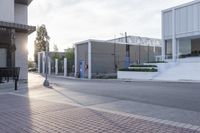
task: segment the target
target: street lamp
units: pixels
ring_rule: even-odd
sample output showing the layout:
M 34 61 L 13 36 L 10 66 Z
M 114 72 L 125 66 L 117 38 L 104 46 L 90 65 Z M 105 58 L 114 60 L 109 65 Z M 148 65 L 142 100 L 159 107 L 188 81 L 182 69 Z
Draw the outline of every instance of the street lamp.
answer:
M 125 63 L 125 67 L 129 67 L 131 61 L 130 60 L 130 45 L 128 43 L 128 38 L 127 33 L 126 31 L 124 35 L 125 35 L 126 51 Z M 122 32 L 121 34 L 123 35 Z
M 46 38 L 46 44 L 45 57 L 45 79 L 43 84 L 44 86 L 49 87 L 49 82 L 47 78 L 47 74 L 48 66 L 47 67 L 48 63 L 47 64 L 48 56 L 48 52 L 47 54 L 48 50 L 48 41 Z M 50 68 L 49 67 L 49 69 L 50 69 Z

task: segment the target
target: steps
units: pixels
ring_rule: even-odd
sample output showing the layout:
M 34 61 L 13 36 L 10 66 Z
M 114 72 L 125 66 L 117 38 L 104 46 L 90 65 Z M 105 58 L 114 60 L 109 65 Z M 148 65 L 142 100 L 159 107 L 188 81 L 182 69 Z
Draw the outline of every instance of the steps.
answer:
M 166 69 L 161 71 L 157 76 L 152 79 L 155 80 L 166 80 L 170 81 L 191 80 L 195 80 L 200 81 L 200 58 L 198 57 L 199 58 L 194 58 L 180 59 L 173 65 L 168 65 L 171 63 L 164 64 L 167 65 L 171 66 L 170 67 L 166 67 Z

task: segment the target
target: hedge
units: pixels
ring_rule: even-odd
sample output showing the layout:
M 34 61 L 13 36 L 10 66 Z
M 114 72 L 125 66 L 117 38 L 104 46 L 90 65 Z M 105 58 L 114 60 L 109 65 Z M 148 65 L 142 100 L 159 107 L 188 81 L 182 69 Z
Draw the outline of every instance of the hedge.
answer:
M 127 71 L 140 72 L 157 72 L 158 70 L 154 68 L 149 68 L 151 69 L 145 68 L 133 69 L 123 68 L 118 70 L 121 71 Z
M 155 65 L 130 65 L 130 67 L 158 67 Z
M 168 63 L 165 61 L 153 61 L 151 62 L 147 62 L 150 63 Z

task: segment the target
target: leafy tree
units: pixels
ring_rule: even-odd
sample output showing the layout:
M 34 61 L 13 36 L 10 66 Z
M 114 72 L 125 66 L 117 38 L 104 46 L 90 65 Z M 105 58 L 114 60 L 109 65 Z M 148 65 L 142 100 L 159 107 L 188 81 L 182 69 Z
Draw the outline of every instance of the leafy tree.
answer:
M 65 57 L 67 58 L 68 64 L 67 69 L 68 67 L 68 72 L 73 72 L 74 58 L 74 48 L 68 48 L 66 51 Z
M 46 51 L 46 44 L 47 46 L 47 51 L 49 51 L 49 42 L 50 38 L 47 31 L 46 27 L 43 23 L 43 25 L 37 27 L 36 34 L 36 38 L 34 44 L 35 49 L 34 50 L 34 59 L 36 63 L 37 65 L 38 63 L 38 52 L 45 51 Z
M 28 60 L 28 68 L 35 68 L 35 65 L 34 61 Z
M 52 57 L 52 60 L 58 59 L 59 61 L 61 58 L 58 52 L 59 51 L 57 45 L 55 43 L 53 49 L 54 49 L 54 53 Z
M 54 52 L 58 52 L 59 51 L 57 45 L 55 43 L 53 48 L 54 50 Z

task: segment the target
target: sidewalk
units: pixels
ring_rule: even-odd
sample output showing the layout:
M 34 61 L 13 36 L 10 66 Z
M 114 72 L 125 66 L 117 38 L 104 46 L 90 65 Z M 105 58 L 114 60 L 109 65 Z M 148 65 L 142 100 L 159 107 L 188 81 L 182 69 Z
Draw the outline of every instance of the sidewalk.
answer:
M 105 133 L 164 133 L 200 133 L 200 126 L 196 126 L 189 124 L 180 123 L 162 119 L 156 119 L 156 118 L 115 111 L 104 108 L 102 108 L 106 106 L 99 103 L 98 99 L 102 99 L 102 97 L 94 96 L 96 97 L 84 97 L 84 95 L 68 91 L 62 91 L 66 89 L 57 87 L 54 85 L 50 88 L 43 87 L 40 75 L 36 75 L 31 79 L 30 77 L 29 85 L 21 84 L 19 90 L 15 92 L 12 90 L 7 91 L 6 88 L 0 94 L 0 131 L 3 132 L 10 133 L 17 132 L 21 133 L 26 132 L 53 132 L 86 133 Z M 115 102 L 115 99 L 110 99 L 105 100 L 110 103 L 105 103 L 110 107 L 112 102 Z M 68 97 L 74 95 L 79 96 L 81 101 L 73 101 L 78 99 L 72 97 Z M 133 106 L 126 102 L 126 106 Z M 146 104 L 145 107 L 149 107 Z M 82 101 L 86 100 L 86 102 Z
M 10 133 L 16 132 L 23 133 L 29 132 L 40 133 L 49 132 L 54 133 L 58 132 L 81 133 L 117 133 L 200 133 L 200 129 L 198 127 L 188 127 L 182 128 L 175 126 L 168 125 L 161 122 L 153 122 L 150 120 L 146 120 L 129 116 L 122 115 L 113 113 L 104 112 L 82 107 L 74 106 L 67 104 L 57 103 L 44 101 L 26 97 L 18 96 L 10 94 L 0 94 L 0 104 L 1 108 L 0 113 L 0 131 Z M 193 128 L 189 130 L 188 128 Z

